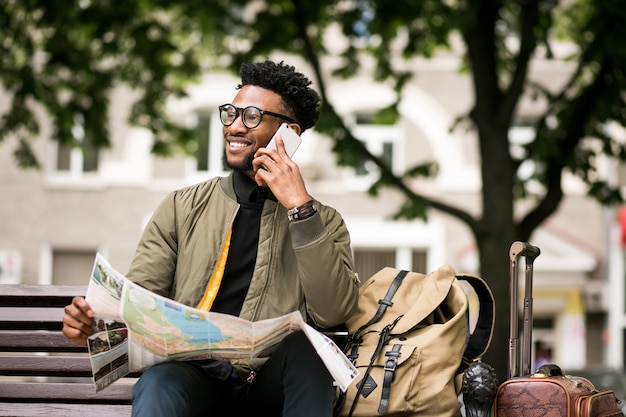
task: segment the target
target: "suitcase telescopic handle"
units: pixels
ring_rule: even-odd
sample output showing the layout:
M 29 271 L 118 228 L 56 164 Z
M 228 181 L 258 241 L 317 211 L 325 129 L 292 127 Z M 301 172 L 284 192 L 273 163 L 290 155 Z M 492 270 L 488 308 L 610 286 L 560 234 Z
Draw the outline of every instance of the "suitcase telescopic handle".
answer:
M 511 262 L 515 262 L 522 256 L 526 257 L 527 261 L 530 259 L 534 260 L 534 258 L 538 257 L 541 251 L 538 247 L 534 246 L 527 242 L 516 241 L 511 245 L 509 253 L 510 258 Z
M 530 363 L 532 343 L 532 311 L 533 307 L 532 292 L 532 285 L 533 265 L 535 258 L 539 256 L 541 252 L 539 248 L 527 242 L 516 241 L 511 245 L 509 253 L 510 259 L 510 324 L 508 370 L 508 379 L 517 376 L 530 374 Z M 522 356 L 521 360 L 522 364 L 522 374 L 519 373 L 518 362 L 518 312 L 517 303 L 518 295 L 517 262 L 521 256 L 525 257 L 526 274 L 525 287 L 523 325 L 523 337 Z

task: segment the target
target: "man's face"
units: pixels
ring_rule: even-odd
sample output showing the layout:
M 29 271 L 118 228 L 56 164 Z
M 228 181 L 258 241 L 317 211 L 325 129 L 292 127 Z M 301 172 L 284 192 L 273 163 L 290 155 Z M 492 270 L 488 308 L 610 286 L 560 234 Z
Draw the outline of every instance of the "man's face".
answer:
M 244 125 L 241 113 L 231 125 L 222 127 L 225 141 L 224 145 L 224 160 L 226 165 L 233 170 L 239 170 L 253 176 L 252 162 L 255 153 L 258 149 L 267 145 L 283 120 L 279 118 L 263 114 L 261 122 L 257 127 L 250 129 Z M 242 108 L 254 106 L 260 109 L 285 115 L 285 111 L 281 103 L 281 97 L 275 92 L 256 86 L 246 85 L 239 90 L 232 103 L 235 107 Z

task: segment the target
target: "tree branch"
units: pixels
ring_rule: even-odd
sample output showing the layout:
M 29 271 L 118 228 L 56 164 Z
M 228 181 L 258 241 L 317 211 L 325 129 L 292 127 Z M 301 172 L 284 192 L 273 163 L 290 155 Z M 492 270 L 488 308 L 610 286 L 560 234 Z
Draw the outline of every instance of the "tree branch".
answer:
M 505 93 L 501 115 L 510 121 L 523 91 L 527 78 L 529 63 L 537 44 L 535 32 L 539 17 L 538 0 L 528 0 L 522 3 L 523 5 L 521 15 L 520 44 L 519 50 L 517 55 L 513 61 L 516 65 L 509 87 Z
M 544 197 L 537 206 L 526 215 L 519 223 L 517 227 L 520 234 L 523 238 L 528 238 L 535 228 L 556 211 L 563 196 L 561 180 L 563 171 L 567 166 L 575 151 L 585 136 L 585 127 L 593 117 L 595 110 L 595 104 L 600 98 L 604 89 L 609 88 L 605 81 L 612 65 L 607 57 L 603 62 L 593 82 L 583 89 L 577 98 L 573 100 L 568 100 L 568 108 L 572 110 L 564 115 L 558 131 L 564 133 L 562 140 L 558 141 L 558 152 L 554 152 L 545 162 L 546 168 L 545 182 L 547 191 Z
M 380 171 L 380 176 L 386 183 L 394 185 L 406 198 L 414 203 L 422 204 L 450 215 L 456 217 L 468 225 L 470 229 L 475 230 L 477 226 L 477 221 L 467 212 L 458 208 L 435 199 L 424 196 L 416 193 L 399 177 L 395 175 L 383 160 L 370 152 L 367 148 L 364 143 L 355 138 L 333 106 L 327 99 L 326 88 L 320 68 L 320 64 L 319 59 L 312 42 L 306 30 L 308 23 L 304 14 L 302 6 L 299 0 L 292 0 L 294 7 L 294 14 L 299 30 L 299 36 L 303 41 L 304 44 L 303 49 L 305 58 L 312 67 L 319 86 L 323 109 L 327 111 L 335 120 L 340 129 L 344 132 L 345 135 L 342 140 L 348 142 L 351 149 L 356 148 L 360 155 L 368 159 L 376 164 Z

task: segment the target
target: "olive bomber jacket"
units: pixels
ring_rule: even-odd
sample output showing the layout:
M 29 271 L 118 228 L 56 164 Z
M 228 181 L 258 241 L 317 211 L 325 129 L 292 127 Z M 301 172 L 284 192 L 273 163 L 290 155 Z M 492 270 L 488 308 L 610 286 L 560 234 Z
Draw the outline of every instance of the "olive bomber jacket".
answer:
M 345 322 L 357 305 L 358 279 L 353 267 L 349 233 L 340 214 L 333 208 L 317 203 L 319 213 L 307 219 L 289 223 L 284 206 L 277 202 L 267 199 L 262 210 L 258 254 L 251 283 L 239 317 L 253 321 L 276 317 L 299 309 L 306 320 L 321 328 L 337 326 Z M 131 280 L 154 292 L 190 306 L 197 306 L 203 295 L 220 255 L 228 231 L 236 216 L 239 206 L 236 200 L 232 175 L 219 177 L 172 192 L 159 205 L 145 228 L 127 276 Z M 235 364 L 242 375 L 261 366 L 264 358 L 251 361 L 239 361 Z

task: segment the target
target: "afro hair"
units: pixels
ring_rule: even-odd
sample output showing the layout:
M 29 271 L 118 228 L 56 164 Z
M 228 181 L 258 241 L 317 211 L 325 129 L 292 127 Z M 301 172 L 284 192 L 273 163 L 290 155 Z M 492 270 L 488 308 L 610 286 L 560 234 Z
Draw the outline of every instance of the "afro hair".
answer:
M 247 85 L 254 85 L 274 92 L 281 96 L 282 100 L 287 107 L 293 110 L 295 117 L 303 132 L 315 125 L 319 118 L 319 107 L 321 100 L 319 94 L 310 87 L 311 81 L 302 74 L 296 71 L 294 67 L 287 65 L 282 62 L 278 63 L 267 61 L 254 63 L 250 62 L 242 64 L 240 69 L 241 81 L 237 88 Z

